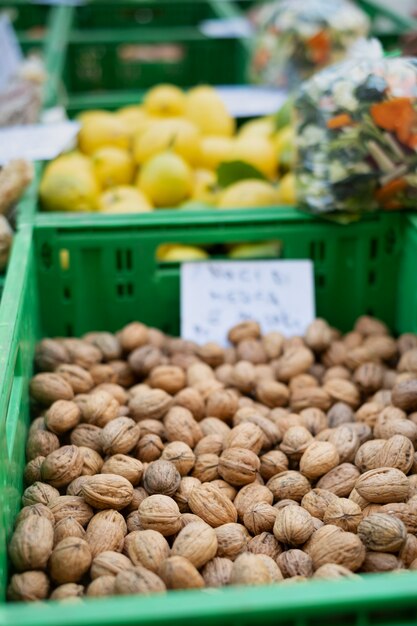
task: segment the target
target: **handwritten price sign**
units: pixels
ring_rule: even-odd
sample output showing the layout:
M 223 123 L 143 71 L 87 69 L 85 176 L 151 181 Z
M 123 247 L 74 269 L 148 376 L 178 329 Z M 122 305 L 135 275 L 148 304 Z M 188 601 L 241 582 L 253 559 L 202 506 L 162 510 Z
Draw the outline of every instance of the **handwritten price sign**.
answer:
M 181 334 L 183 338 L 203 343 L 207 341 L 215 341 L 223 345 L 227 345 L 227 331 L 235 324 L 252 318 L 259 322 L 264 333 L 275 330 L 287 336 L 303 334 L 306 328 L 315 317 L 313 265 L 311 261 L 273 260 L 271 261 L 252 261 L 206 262 L 184 263 L 181 267 Z

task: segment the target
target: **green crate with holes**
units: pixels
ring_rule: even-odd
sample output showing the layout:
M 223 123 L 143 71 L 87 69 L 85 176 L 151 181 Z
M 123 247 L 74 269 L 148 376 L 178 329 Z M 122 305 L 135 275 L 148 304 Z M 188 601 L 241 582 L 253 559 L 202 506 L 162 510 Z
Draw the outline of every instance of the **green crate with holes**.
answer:
M 34 227 L 23 226 L 18 233 L 0 310 L 0 607 L 0 624 L 26 626 L 178 626 L 200 624 L 207 626 L 257 626 L 261 623 L 268 626 L 411 626 L 417 623 L 416 572 L 370 575 L 361 580 L 315 581 L 301 585 L 238 588 L 204 591 L 170 592 L 162 596 L 85 599 L 64 605 L 44 602 L 33 605 L 4 604 L 4 597 L 8 574 L 6 547 L 20 503 L 23 484 L 24 451 L 29 419 L 28 383 L 32 373 L 35 342 L 43 336 L 79 334 L 92 329 L 116 330 L 131 320 L 139 319 L 174 333 L 178 331 L 179 311 L 179 265 L 158 263 L 155 257 L 157 246 L 169 242 L 196 243 L 214 246 L 244 240 L 253 242 L 271 238 L 280 242 L 282 258 L 310 258 L 314 261 L 318 313 L 343 329 L 349 328 L 357 315 L 368 312 L 383 318 L 395 332 L 417 331 L 417 220 L 404 214 L 376 214 L 348 227 L 316 220 L 291 210 L 278 214 L 265 209 L 240 215 L 225 212 L 225 222 L 220 226 L 213 217 L 195 217 L 192 227 L 184 216 L 174 225 L 158 214 L 141 221 L 124 221 L 98 225 L 87 215 L 77 227 L 53 216 Z

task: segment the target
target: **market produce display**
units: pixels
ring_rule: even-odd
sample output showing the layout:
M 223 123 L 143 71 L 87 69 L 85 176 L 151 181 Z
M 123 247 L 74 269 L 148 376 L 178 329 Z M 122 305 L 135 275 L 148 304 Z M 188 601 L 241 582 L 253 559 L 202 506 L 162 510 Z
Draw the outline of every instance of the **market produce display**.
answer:
M 81 128 L 79 133 L 77 150 L 62 155 L 46 166 L 40 188 L 40 198 L 44 209 L 55 211 L 99 211 L 105 213 L 138 213 L 164 208 L 194 209 L 211 207 L 222 209 L 252 207 L 295 203 L 293 174 L 289 173 L 294 144 L 293 131 L 288 127 L 278 127 L 273 117 L 251 120 L 237 129 L 235 120 L 230 116 L 215 89 L 207 86 L 196 87 L 185 93 L 173 85 L 159 85 L 148 92 L 142 105 L 128 106 L 113 113 L 104 111 L 88 111 L 80 115 Z
M 213 343 L 202 345 L 164 335 L 161 331 L 133 321 L 116 333 L 90 332 L 81 339 L 43 339 L 37 346 L 35 360 L 37 371 L 30 384 L 31 401 L 35 410 L 26 445 L 25 491 L 8 550 L 13 568 L 8 591 L 9 600 L 19 601 L 159 593 L 167 590 L 245 585 L 283 585 L 311 579 L 352 577 L 361 585 L 361 574 L 417 568 L 417 389 L 416 372 L 417 335 L 405 334 L 395 340 L 381 321 L 365 316 L 358 319 L 352 332 L 343 335 L 319 318 L 313 322 L 302 337 L 285 338 L 276 331 L 263 335 L 256 321 L 242 322 L 229 330 L 227 349 Z
M 254 48 L 251 62 L 250 75 L 251 80 L 258 83 L 293 89 L 299 86 L 301 82 L 325 66 L 343 59 L 351 46 L 359 39 L 367 36 L 369 31 L 369 19 L 360 9 L 348 0 L 311 0 L 307 3 L 302 0 L 280 0 L 262 4 L 253 14 L 256 30 Z
M 315 213 L 325 213 L 337 211 L 356 213 L 378 209 L 393 210 L 416 207 L 417 195 L 416 165 L 417 161 L 417 64 L 414 58 L 388 58 L 372 61 L 351 61 L 325 69 L 303 85 L 295 101 L 298 156 L 296 165 L 297 179 L 297 196 L 302 205 Z

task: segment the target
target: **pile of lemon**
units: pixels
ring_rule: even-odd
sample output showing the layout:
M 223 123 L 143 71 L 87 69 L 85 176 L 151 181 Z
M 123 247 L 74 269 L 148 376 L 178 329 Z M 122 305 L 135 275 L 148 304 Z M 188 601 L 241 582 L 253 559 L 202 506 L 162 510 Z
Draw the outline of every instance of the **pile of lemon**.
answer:
M 291 128 L 286 127 L 277 132 L 272 118 L 261 118 L 246 123 L 238 131 L 235 123 L 215 89 L 208 86 L 200 86 L 185 92 L 172 85 L 159 85 L 149 91 L 141 105 L 127 106 L 113 113 L 100 110 L 89 111 L 81 114 L 77 150 L 62 155 L 46 166 L 40 187 L 41 204 L 45 210 L 60 211 L 99 211 L 105 213 L 139 213 L 161 208 L 241 208 L 295 203 L 293 173 L 287 172 L 279 181 L 279 173 L 289 169 L 287 161 L 292 151 L 294 140 Z M 222 188 L 218 184 L 217 169 L 221 164 L 233 161 L 242 161 L 254 167 L 263 176 L 244 179 Z

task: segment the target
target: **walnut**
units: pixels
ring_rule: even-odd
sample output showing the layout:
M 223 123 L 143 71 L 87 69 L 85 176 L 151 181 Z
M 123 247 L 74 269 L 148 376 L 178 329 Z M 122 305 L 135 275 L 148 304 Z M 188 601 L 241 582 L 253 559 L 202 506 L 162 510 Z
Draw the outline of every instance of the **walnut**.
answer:
M 407 412 L 412 412 L 417 410 L 417 379 L 412 380 L 406 380 L 395 385 L 392 390 L 392 401 L 393 405 Z
M 312 387 L 295 389 L 291 394 L 290 403 L 291 409 L 295 412 L 299 412 L 310 407 L 314 407 L 323 410 L 329 409 L 331 405 L 331 398 L 325 389 Z
M 49 560 L 49 570 L 52 580 L 56 583 L 61 584 L 73 582 L 78 582 L 89 569 L 91 564 L 92 558 L 91 552 L 88 544 L 84 539 L 76 537 L 67 537 L 58 543 L 53 550 Z
M 126 417 L 117 417 L 103 427 L 101 435 L 101 443 L 104 453 L 112 455 L 117 454 L 128 454 L 136 445 L 140 436 L 140 427 L 133 419 Z
M 94 386 L 94 381 L 89 371 L 78 365 L 72 364 L 62 364 L 56 369 L 56 373 L 60 374 L 70 385 L 72 387 L 74 394 L 79 394 L 88 393 Z
M 208 483 L 194 488 L 189 497 L 189 506 L 192 512 L 200 517 L 213 528 L 229 522 L 237 522 L 237 511 L 233 503 L 218 489 L 212 486 Z
M 308 347 L 315 352 L 322 352 L 329 348 L 332 340 L 332 334 L 331 329 L 327 322 L 320 318 L 316 318 L 308 327 L 305 334 L 305 341 Z
M 41 341 L 36 345 L 35 352 L 35 363 L 38 370 L 42 372 L 53 372 L 60 364 L 67 363 L 71 360 L 66 347 L 56 340 L 47 338 Z
M 158 530 L 163 536 L 170 536 L 177 533 L 180 529 L 181 525 L 180 518 L 180 512 L 177 503 L 171 498 L 165 495 L 155 495 L 148 496 L 139 506 L 139 519 L 143 529 Z
M 116 474 L 121 476 L 128 480 L 133 486 L 137 486 L 142 478 L 143 470 L 143 465 L 141 461 L 126 455 L 120 454 L 115 454 L 107 459 L 101 467 L 101 474 Z M 131 502 L 130 504 L 127 506 L 131 506 Z
M 313 441 L 313 437 L 309 431 L 303 426 L 295 426 L 288 428 L 284 434 L 282 441 L 280 445 L 280 449 L 290 460 L 299 461 L 301 457 L 309 445 Z
M 214 454 L 202 454 L 197 457 L 192 473 L 192 477 L 197 478 L 201 482 L 209 482 L 214 480 L 219 477 L 218 469 L 219 465 L 219 457 Z
M 288 468 L 288 460 L 285 454 L 278 450 L 271 450 L 260 457 L 260 474 L 264 480 L 268 480 L 277 474 L 286 471 Z
M 126 523 L 122 515 L 114 510 L 110 509 L 108 510 L 100 511 L 93 516 L 90 521 L 87 528 L 85 539 L 89 545 L 93 560 L 99 554 L 106 551 L 116 551 L 121 552 L 127 530 Z
M 80 422 L 81 412 L 77 405 L 73 401 L 61 400 L 56 400 L 49 408 L 45 414 L 45 424 L 48 429 L 55 434 L 59 435 L 73 429 Z
M 60 443 L 58 438 L 54 433 L 43 430 L 35 430 L 30 433 L 28 439 L 26 446 L 26 455 L 28 462 L 40 456 L 45 457 L 52 452 L 59 449 Z
M 41 571 L 29 571 L 19 574 L 14 574 L 11 579 L 7 591 L 8 599 L 12 601 L 35 601 L 47 598 L 49 591 L 49 580 L 45 573 Z
M 154 388 L 161 389 L 172 395 L 177 393 L 186 386 L 186 377 L 184 371 L 179 367 L 171 365 L 158 365 L 153 368 L 149 374 L 149 385 Z
M 18 524 L 10 541 L 8 548 L 10 558 L 17 571 L 34 570 L 43 570 L 46 566 L 53 547 L 53 526 L 50 520 L 42 516 L 31 515 Z
M 166 539 L 161 533 L 150 529 L 130 532 L 125 539 L 125 551 L 133 565 L 141 565 L 154 572 L 157 572 L 160 566 L 170 554 L 170 548 Z
M 216 557 L 208 562 L 202 570 L 202 575 L 206 586 L 215 588 L 224 586 L 229 584 L 233 563 L 230 559 L 218 557 Z
M 255 321 L 245 321 L 236 325 L 229 330 L 228 335 L 228 340 L 233 344 L 237 344 L 242 341 L 248 339 L 258 339 L 261 334 L 260 325 Z
M 163 592 L 166 590 L 165 584 L 157 574 L 139 565 L 131 569 L 120 572 L 116 577 L 115 582 L 115 593 L 118 595 L 131 595 L 135 594 L 146 595 Z
M 231 373 L 231 384 L 243 393 L 250 393 L 254 389 L 256 382 L 256 370 L 254 365 L 248 361 L 241 360 L 235 364 Z
M 172 556 L 181 556 L 187 558 L 198 570 L 216 555 L 218 544 L 216 533 L 210 526 L 203 522 L 192 522 L 183 528 L 179 533 L 172 546 L 171 553 Z
M 274 476 L 268 481 L 267 486 L 274 496 L 278 499 L 290 498 L 298 502 L 300 502 L 305 494 L 310 491 L 311 487 L 309 480 L 299 472 L 291 470 L 282 472 Z
M 352 408 L 348 405 L 343 402 L 336 402 L 329 410 L 327 413 L 328 423 L 329 428 L 335 428 L 343 424 L 353 422 L 354 418 L 354 414 Z
M 244 448 L 249 450 L 258 455 L 265 443 L 265 438 L 262 430 L 255 424 L 251 422 L 244 422 L 234 427 L 230 432 L 225 439 L 224 444 L 226 448 Z
M 83 484 L 81 489 L 84 500 L 93 507 L 97 509 L 114 509 L 118 510 L 127 506 L 133 498 L 133 488 L 131 483 L 124 477 L 114 474 L 103 474 L 101 475 L 89 476 Z
M 107 392 L 102 390 L 100 391 L 95 391 L 89 395 L 82 409 L 82 416 L 84 421 L 95 426 L 103 427 L 117 417 L 119 406 L 119 404 L 115 398 Z
M 179 555 L 173 555 L 165 560 L 159 568 L 158 573 L 168 589 L 193 589 L 205 587 L 204 579 L 195 566 L 187 559 Z
M 143 462 L 151 462 L 159 459 L 164 449 L 164 445 L 159 435 L 149 433 L 144 435 L 140 438 L 136 448 L 135 453 L 138 459 Z
M 393 554 L 375 551 L 367 551 L 364 561 L 361 568 L 361 572 L 369 573 L 378 572 L 388 572 L 401 568 L 401 564 L 398 558 Z
M 110 576 L 101 576 L 93 580 L 89 585 L 86 592 L 86 596 L 91 597 L 101 597 L 110 596 L 114 595 L 115 581 L 115 576 Z
M 243 520 L 245 526 L 252 534 L 256 535 L 265 532 L 271 532 L 273 528 L 278 512 L 274 507 L 266 503 L 260 502 L 261 503 L 256 503 L 249 508 L 244 515 Z
M 134 394 L 129 401 L 129 409 L 132 416 L 136 421 L 140 421 L 144 419 L 161 419 L 167 412 L 171 406 L 173 401 L 171 396 L 162 389 L 143 389 L 138 393 Z
M 194 448 L 197 442 L 204 436 L 200 425 L 194 418 L 192 414 L 188 409 L 181 407 L 172 407 L 167 413 L 163 421 L 166 431 L 166 437 L 169 442 L 177 441 L 181 441 L 187 444 L 189 447 Z
M 351 492 L 354 487 L 359 476 L 359 470 L 353 465 L 348 463 L 344 463 L 329 471 L 328 473 L 321 477 L 316 486 L 321 489 L 325 489 L 332 492 L 337 496 L 342 497 L 347 497 Z
M 283 543 L 293 545 L 300 545 L 305 543 L 310 537 L 314 530 L 312 519 L 310 513 L 301 507 L 291 505 L 277 511 L 275 522 L 273 528 L 273 532 L 276 538 Z
M 181 476 L 188 474 L 193 467 L 195 462 L 195 455 L 191 448 L 186 443 L 179 441 L 175 441 L 168 444 L 164 449 L 161 456 L 162 459 L 170 462 L 174 465 Z
M 23 507 L 19 513 L 15 521 L 15 526 L 28 517 L 32 516 L 45 517 L 54 525 L 55 521 L 54 517 L 52 513 L 48 507 L 45 504 L 39 503 Z
M 52 500 L 56 499 L 59 495 L 59 491 L 50 485 L 48 484 L 37 481 L 25 489 L 22 498 L 22 502 L 23 506 L 41 503 L 40 504 L 48 505 Z
M 332 443 L 323 441 L 314 441 L 310 443 L 301 457 L 300 462 L 300 470 L 307 478 L 314 479 L 318 478 L 328 472 L 339 464 L 339 454 L 336 448 Z
M 204 454 L 214 454 L 219 456 L 223 450 L 225 437 L 220 434 L 211 434 L 203 437 L 197 444 L 194 449 L 194 453 L 197 457 Z
M 74 396 L 72 388 L 62 375 L 54 373 L 40 373 L 33 377 L 30 382 L 30 396 L 37 402 L 45 406 L 49 406 L 58 400 L 71 400 Z
M 355 431 L 350 426 L 350 424 L 346 424 L 333 429 L 329 436 L 328 441 L 334 445 L 339 455 L 339 463 L 353 463 L 355 456 L 360 444 L 359 438 Z
M 70 435 L 70 440 L 73 445 L 84 447 L 88 447 L 94 450 L 100 454 L 102 452 L 101 433 L 102 429 L 99 427 L 92 424 L 83 424 L 83 423 L 76 426 Z
M 81 475 L 83 464 L 83 458 L 78 447 L 73 445 L 63 446 L 47 455 L 41 466 L 41 474 L 42 480 L 49 483 L 54 487 L 59 488 L 66 486 L 74 479 Z
M 54 546 L 56 546 L 59 542 L 68 537 L 79 538 L 83 539 L 85 535 L 85 531 L 82 525 L 74 518 L 70 516 L 62 519 L 58 522 L 56 524 L 54 528 Z
M 402 435 L 394 435 L 385 441 L 376 455 L 376 467 L 392 467 L 400 470 L 406 474 L 409 472 L 413 464 L 414 458 L 414 447 L 411 441 L 406 437 Z
M 233 564 L 230 579 L 230 584 L 235 585 L 256 585 L 271 584 L 273 581 L 269 569 L 263 561 L 260 555 L 249 553 L 243 553 L 237 557 Z
M 30 485 L 37 481 L 41 481 L 41 467 L 45 458 L 44 456 L 37 456 L 26 464 L 24 471 L 24 481 L 26 485 Z
M 48 505 L 55 518 L 55 523 L 56 523 L 71 516 L 83 526 L 87 525 L 93 515 L 93 511 L 91 507 L 83 498 L 78 496 L 65 495 L 63 496 L 59 496 L 52 500 Z
M 351 500 L 344 498 L 339 498 L 331 502 L 330 502 L 324 513 L 323 520 L 324 524 L 331 524 L 340 527 L 342 530 L 350 532 L 356 532 L 358 525 L 362 519 L 362 511 L 358 504 L 357 504 Z
M 342 565 L 334 563 L 326 563 L 318 568 L 314 573 L 312 579 L 320 579 L 333 580 L 343 578 L 351 578 L 359 580 L 361 579 L 358 576 L 354 574 L 346 567 Z
M 285 350 L 282 356 L 277 359 L 274 363 L 274 369 L 277 379 L 283 382 L 287 382 L 296 375 L 309 371 L 308 370 L 314 362 L 314 356 L 310 349 L 303 347 L 293 347 Z
M 302 576 L 308 578 L 312 576 L 313 572 L 313 563 L 311 557 L 300 549 L 290 549 L 280 554 L 277 559 L 277 563 L 282 573 L 285 578 L 290 578 L 294 576 Z
M 84 596 L 84 586 L 79 584 L 73 583 L 66 583 L 59 586 L 54 589 L 50 596 L 50 600 L 62 600 L 60 601 L 68 600 L 72 601 L 76 599 L 80 598 Z
M 247 547 L 247 551 L 251 552 L 255 554 L 265 554 L 276 560 L 282 552 L 282 549 L 280 544 L 272 533 L 264 532 L 249 540 Z
M 190 387 L 186 387 L 177 393 L 174 399 L 174 405 L 181 406 L 189 410 L 197 421 L 199 421 L 204 418 L 205 412 L 205 404 L 203 399 L 200 393 L 195 389 Z
M 359 477 L 355 484 L 356 491 L 369 502 L 376 503 L 402 502 L 406 500 L 408 496 L 409 488 L 407 478 L 404 473 L 397 469 L 393 468 L 382 468 L 384 467 L 366 472 Z
M 393 516 L 381 513 L 375 513 L 362 520 L 358 527 L 358 535 L 368 550 L 387 552 L 397 552 L 401 549 L 407 538 L 407 531 L 402 521 Z
M 255 394 L 259 402 L 260 402 L 271 408 L 285 406 L 288 404 L 289 394 L 288 388 L 285 384 L 271 380 L 264 380 L 256 384 Z
M 250 537 L 245 527 L 237 523 L 226 523 L 216 528 L 215 532 L 217 539 L 217 557 L 225 557 L 233 561 L 236 557 L 246 549 Z
M 363 562 L 365 557 L 365 548 L 359 537 L 352 533 L 342 531 L 340 528 L 333 525 L 326 525 L 315 531 L 303 549 L 309 554 L 312 559 L 314 568 L 316 571 L 319 567 L 328 563 L 334 563 L 344 566 L 353 572 L 359 569 Z
M 220 457 L 218 468 L 219 473 L 222 478 L 234 486 L 242 486 L 254 482 L 256 475 L 260 468 L 260 462 L 258 456 L 249 449 L 235 447 L 224 450 Z
M 169 461 L 162 460 L 158 460 L 149 464 L 144 473 L 143 483 L 144 487 L 149 494 L 161 494 L 171 496 L 177 491 L 181 480 L 181 476 L 174 464 Z
M 301 506 L 314 517 L 323 520 L 325 514 L 328 507 L 333 503 L 337 502 L 338 500 L 337 496 L 328 490 L 320 488 L 316 488 L 307 492 L 301 500 Z

